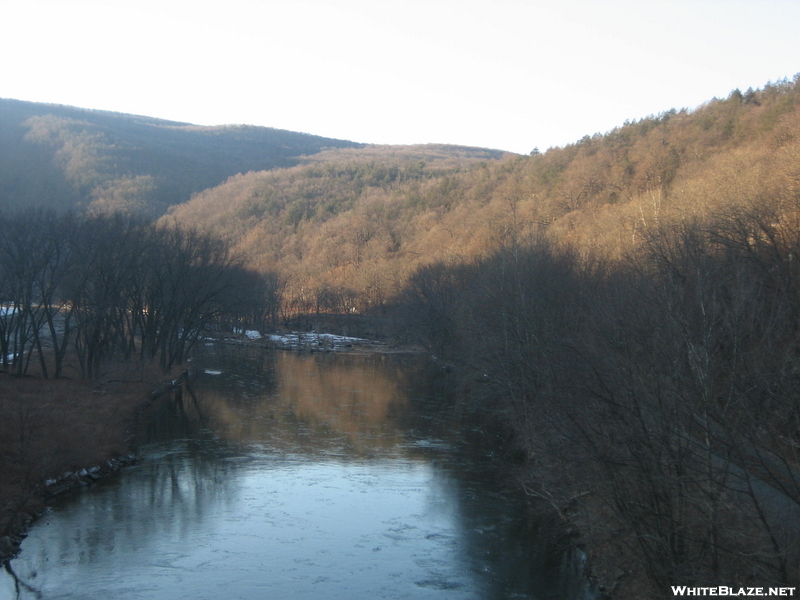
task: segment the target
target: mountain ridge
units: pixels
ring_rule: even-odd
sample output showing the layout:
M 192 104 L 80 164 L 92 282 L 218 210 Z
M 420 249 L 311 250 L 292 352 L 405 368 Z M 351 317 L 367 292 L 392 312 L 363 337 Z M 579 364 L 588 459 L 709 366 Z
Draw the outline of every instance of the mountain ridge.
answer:
M 194 193 L 218 184 L 236 173 L 293 165 L 297 157 L 332 147 L 361 147 L 360 143 L 265 127 L 242 125 L 204 126 L 116 112 L 6 99 L 0 99 L 0 206 L 13 207 L 40 206 L 143 213 L 152 216 L 161 215 L 169 206 L 187 201 Z

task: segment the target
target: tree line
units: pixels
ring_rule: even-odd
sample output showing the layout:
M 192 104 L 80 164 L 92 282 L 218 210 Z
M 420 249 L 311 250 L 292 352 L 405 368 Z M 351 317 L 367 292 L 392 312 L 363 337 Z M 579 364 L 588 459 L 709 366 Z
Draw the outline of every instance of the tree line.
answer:
M 417 270 L 403 296 L 407 321 L 416 324 L 417 339 L 461 367 L 468 399 L 501 421 L 526 468 L 522 483 L 530 495 L 549 501 L 563 517 L 576 523 L 593 553 L 593 568 L 608 583 L 621 573 L 629 575 L 615 597 L 670 597 L 670 584 L 717 585 L 722 581 L 748 585 L 798 585 L 800 581 L 800 289 L 800 196 L 793 194 L 771 199 L 764 196 L 701 220 L 674 221 L 649 228 L 637 249 L 620 259 L 605 258 L 538 236 L 521 241 L 514 236 L 492 256 L 464 265 L 433 264 Z
M 5 215 L 0 233 L 0 365 L 4 371 L 17 375 L 27 375 L 33 368 L 46 379 L 64 376 L 66 363 L 73 358 L 81 378 L 96 379 L 115 361 L 146 360 L 157 362 L 165 371 L 183 361 L 190 347 L 214 328 L 237 326 L 267 328 L 277 319 L 280 286 L 274 275 L 251 272 L 221 239 L 176 225 L 156 225 L 143 219 L 119 214 L 87 216 L 28 210 Z

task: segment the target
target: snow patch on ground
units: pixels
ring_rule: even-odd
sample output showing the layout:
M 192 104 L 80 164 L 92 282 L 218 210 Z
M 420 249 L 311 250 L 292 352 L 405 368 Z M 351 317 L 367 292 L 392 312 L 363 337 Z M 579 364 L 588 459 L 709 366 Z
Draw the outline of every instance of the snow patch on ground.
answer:
M 232 343 L 260 342 L 264 346 L 283 350 L 306 351 L 327 351 L 350 350 L 360 347 L 367 347 L 386 346 L 384 342 L 375 341 L 364 338 L 338 335 L 327 333 L 307 333 L 293 332 L 268 334 L 262 333 L 257 330 L 247 330 L 243 328 L 233 328 L 232 332 L 235 337 L 228 337 L 225 341 Z
M 243 333 L 247 338 L 252 340 L 261 339 L 262 337 L 261 333 L 255 330 L 247 330 Z
M 351 347 L 355 345 L 359 345 L 370 344 L 369 340 L 362 338 L 352 337 L 323 333 L 319 334 L 315 333 L 299 333 L 293 332 L 281 335 L 277 334 L 269 334 L 269 340 L 277 347 L 283 349 L 290 349 L 294 350 L 308 348 L 335 350 Z
M 259 331 L 255 330 L 245 330 L 238 328 L 233 328 L 233 333 L 239 335 L 243 335 L 249 339 L 254 340 L 261 339 L 262 335 Z

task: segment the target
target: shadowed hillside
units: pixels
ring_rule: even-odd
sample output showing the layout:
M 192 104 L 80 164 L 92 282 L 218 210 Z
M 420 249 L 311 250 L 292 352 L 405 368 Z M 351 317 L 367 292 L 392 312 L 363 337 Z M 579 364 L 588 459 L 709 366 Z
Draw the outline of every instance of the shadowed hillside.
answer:
M 233 174 L 293 165 L 298 156 L 316 153 L 325 148 L 359 146 L 351 142 L 263 127 L 247 126 L 203 127 L 139 116 L 54 105 L 0 99 L 0 207 L 13 208 L 36 206 L 127 212 L 157 216 L 164 213 L 169 206 L 187 201 L 193 193 L 217 185 Z

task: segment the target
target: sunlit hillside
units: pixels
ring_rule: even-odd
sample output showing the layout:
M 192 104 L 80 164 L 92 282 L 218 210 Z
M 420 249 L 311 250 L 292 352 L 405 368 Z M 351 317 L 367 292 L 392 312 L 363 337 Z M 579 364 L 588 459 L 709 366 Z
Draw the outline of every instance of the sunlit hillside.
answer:
M 634 248 L 647 229 L 677 219 L 710 215 L 723 206 L 757 201 L 761 195 L 787 195 L 798 186 L 798 159 L 800 151 L 800 116 L 798 79 L 766 85 L 762 90 L 733 91 L 726 99 L 714 99 L 693 111 L 673 109 L 617 128 L 605 134 L 586 137 L 569 146 L 523 157 L 480 150 L 437 146 L 379 147 L 321 153 L 297 167 L 237 176 L 173 209 L 168 218 L 222 232 L 260 270 L 277 270 L 288 284 L 286 300 L 297 310 L 363 310 L 380 305 L 400 289 L 417 266 L 439 261 L 460 262 L 487 255 L 504 245 L 545 234 L 561 243 L 574 243 L 584 251 L 616 256 Z
M 163 220 L 210 229 L 231 240 L 252 266 L 264 271 L 277 270 L 289 285 L 285 297 L 288 310 L 348 312 L 382 305 L 416 266 L 445 256 L 460 261 L 492 247 L 494 233 L 473 218 L 485 218 L 486 212 L 471 214 L 473 201 L 483 205 L 489 197 L 472 197 L 497 188 L 516 158 L 497 151 L 449 146 L 428 145 L 424 146 L 373 146 L 362 149 L 333 150 L 318 154 L 297 167 L 235 176 L 220 186 L 197 195 L 189 203 L 173 208 Z M 498 170 L 489 167 L 494 163 L 506 165 Z

